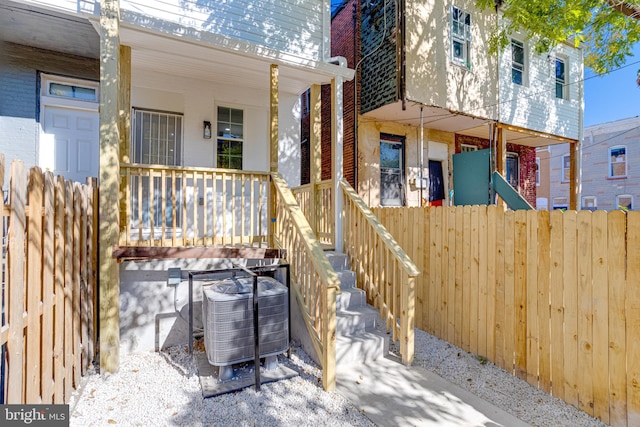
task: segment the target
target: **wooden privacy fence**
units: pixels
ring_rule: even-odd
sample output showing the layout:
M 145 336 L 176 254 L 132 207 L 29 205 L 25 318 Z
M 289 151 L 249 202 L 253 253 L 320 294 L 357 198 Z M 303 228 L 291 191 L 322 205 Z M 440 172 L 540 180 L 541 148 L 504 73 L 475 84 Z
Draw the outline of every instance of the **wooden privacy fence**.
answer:
M 494 206 L 466 206 L 462 207 L 401 208 L 378 208 L 373 210 L 423 273 L 416 282 L 416 326 L 466 350 L 484 357 L 502 368 L 612 426 L 640 426 L 640 212 L 570 211 L 504 211 Z
M 26 403 L 35 404 L 66 403 L 94 358 L 96 338 L 95 313 L 97 249 L 97 187 L 94 181 L 86 185 L 70 182 L 34 167 L 27 173 L 22 161 L 13 161 L 11 166 L 8 202 L 3 203 L 3 216 L 8 227 L 2 229 L 2 237 L 6 244 L 6 251 L 3 255 L 2 307 L 3 311 L 0 333 L 0 344 L 3 350 L 2 366 L 4 403 L 15 404 Z M 4 157 L 0 154 L 0 185 L 4 177 Z

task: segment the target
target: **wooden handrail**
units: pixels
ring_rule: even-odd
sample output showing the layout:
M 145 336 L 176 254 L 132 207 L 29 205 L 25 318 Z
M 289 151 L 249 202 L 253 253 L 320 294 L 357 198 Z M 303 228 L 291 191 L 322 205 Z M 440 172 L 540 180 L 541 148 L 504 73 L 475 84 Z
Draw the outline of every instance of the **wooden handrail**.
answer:
M 315 349 L 320 358 L 323 371 L 323 386 L 326 391 L 335 390 L 336 374 L 336 295 L 339 289 L 340 281 L 293 194 L 282 176 L 277 172 L 272 172 L 271 177 L 274 188 L 272 193 L 276 209 L 273 221 L 274 228 L 273 239 L 277 246 L 287 250 L 292 276 L 291 287 Z
M 415 277 L 421 274 L 419 270 L 407 254 L 398 244 L 393 237 L 373 213 L 362 199 L 344 178 L 339 182 L 345 193 L 358 209 L 373 229 L 380 237 L 384 243 L 391 251 L 399 262 L 403 270 L 410 276 Z

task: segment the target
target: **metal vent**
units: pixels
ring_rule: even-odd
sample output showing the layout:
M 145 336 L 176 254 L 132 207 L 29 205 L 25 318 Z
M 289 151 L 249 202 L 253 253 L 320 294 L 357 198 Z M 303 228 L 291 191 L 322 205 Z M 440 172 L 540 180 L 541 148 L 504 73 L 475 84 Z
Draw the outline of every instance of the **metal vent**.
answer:
M 205 350 L 210 364 L 218 366 L 225 366 L 254 359 L 253 298 L 253 278 L 248 277 L 227 279 L 204 284 L 203 314 Z M 288 294 L 286 286 L 271 277 L 258 277 L 258 309 L 260 357 L 273 356 L 287 351 L 289 346 L 288 315 Z

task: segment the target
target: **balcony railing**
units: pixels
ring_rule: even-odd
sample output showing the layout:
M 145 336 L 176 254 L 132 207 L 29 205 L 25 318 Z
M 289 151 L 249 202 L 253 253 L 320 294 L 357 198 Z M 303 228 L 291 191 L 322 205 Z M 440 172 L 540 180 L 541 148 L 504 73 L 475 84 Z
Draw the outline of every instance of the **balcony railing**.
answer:
M 144 246 L 259 246 L 267 240 L 267 205 L 269 194 L 269 173 L 220 169 L 133 164 L 121 164 L 121 231 L 120 244 Z

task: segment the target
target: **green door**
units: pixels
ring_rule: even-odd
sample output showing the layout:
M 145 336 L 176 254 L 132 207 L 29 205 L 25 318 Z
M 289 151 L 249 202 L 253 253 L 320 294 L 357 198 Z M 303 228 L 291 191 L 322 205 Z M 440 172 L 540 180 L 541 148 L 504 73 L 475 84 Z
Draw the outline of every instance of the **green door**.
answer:
M 471 151 L 453 155 L 454 205 L 488 205 L 490 202 L 490 149 Z

